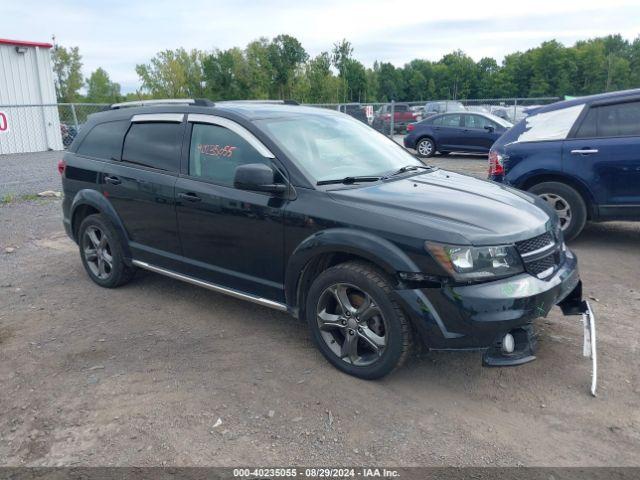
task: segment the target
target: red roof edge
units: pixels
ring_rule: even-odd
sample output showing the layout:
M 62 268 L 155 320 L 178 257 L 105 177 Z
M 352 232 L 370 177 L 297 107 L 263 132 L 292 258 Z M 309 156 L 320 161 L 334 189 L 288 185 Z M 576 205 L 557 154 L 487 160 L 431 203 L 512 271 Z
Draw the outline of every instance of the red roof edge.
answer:
M 52 44 L 39 42 L 25 41 L 5 39 L 0 38 L 0 44 L 20 46 L 33 47 L 52 48 L 53 46 Z

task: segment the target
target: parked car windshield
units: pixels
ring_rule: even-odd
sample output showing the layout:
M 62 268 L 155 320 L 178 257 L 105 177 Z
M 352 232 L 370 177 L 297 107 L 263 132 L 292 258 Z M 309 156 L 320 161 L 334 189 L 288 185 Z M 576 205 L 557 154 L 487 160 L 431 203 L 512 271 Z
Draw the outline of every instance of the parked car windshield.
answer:
M 484 113 L 483 115 L 487 118 L 491 119 L 493 121 L 499 125 L 508 129 L 512 127 L 513 125 L 514 124 L 502 118 L 497 116 L 490 113 Z
M 396 143 L 382 135 L 363 123 L 346 116 L 336 115 L 308 115 L 257 120 L 256 123 L 292 158 L 316 181 L 328 180 L 359 176 L 378 176 L 391 172 L 408 165 L 422 165 L 422 163 Z

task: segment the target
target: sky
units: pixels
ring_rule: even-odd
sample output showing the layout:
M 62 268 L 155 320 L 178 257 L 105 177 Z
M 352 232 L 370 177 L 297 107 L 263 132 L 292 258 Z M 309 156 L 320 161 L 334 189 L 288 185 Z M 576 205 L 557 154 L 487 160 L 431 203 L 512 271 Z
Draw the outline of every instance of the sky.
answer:
M 54 34 L 57 43 L 64 46 L 78 46 L 83 59 L 83 72 L 86 77 L 98 67 L 105 68 L 112 80 L 121 84 L 123 93 L 134 91 L 141 85 L 134 68 L 136 64 L 148 62 L 158 51 L 181 47 L 207 50 L 243 47 L 249 42 L 260 37 L 271 38 L 282 33 L 296 36 L 311 56 L 330 49 L 335 42 L 345 38 L 353 44 L 355 57 L 369 67 L 375 60 L 391 62 L 399 67 L 414 58 L 437 60 L 447 53 L 460 49 L 476 60 L 489 56 L 501 61 L 505 54 L 534 47 L 553 38 L 569 46 L 577 40 L 618 33 L 631 41 L 640 34 L 640 2 L 636 0 L 529 1 L 477 0 L 437 1 L 327 0 L 323 1 L 259 0 L 112 0 L 0 0 L 0 38 L 49 42 Z

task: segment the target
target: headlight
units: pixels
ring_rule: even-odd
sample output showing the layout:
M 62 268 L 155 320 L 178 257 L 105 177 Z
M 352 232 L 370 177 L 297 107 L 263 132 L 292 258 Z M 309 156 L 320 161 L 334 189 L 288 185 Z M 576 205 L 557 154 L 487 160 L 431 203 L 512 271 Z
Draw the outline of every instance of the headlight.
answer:
M 504 246 L 472 247 L 438 244 L 426 241 L 425 245 L 426 249 L 447 272 L 455 279 L 459 281 L 473 281 L 494 279 L 513 275 L 524 271 L 520 257 L 513 245 Z

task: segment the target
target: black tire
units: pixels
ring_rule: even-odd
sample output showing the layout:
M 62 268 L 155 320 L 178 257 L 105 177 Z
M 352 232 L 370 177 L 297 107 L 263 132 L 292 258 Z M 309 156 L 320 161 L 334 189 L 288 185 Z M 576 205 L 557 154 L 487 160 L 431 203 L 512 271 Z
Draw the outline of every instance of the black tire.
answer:
M 572 187 L 564 183 L 558 182 L 543 182 L 529 188 L 529 192 L 536 194 L 546 200 L 558 214 L 564 236 L 567 241 L 572 240 L 580 234 L 586 224 L 587 218 L 587 208 L 584 200 L 580 194 Z M 568 211 L 568 215 L 564 212 Z
M 114 288 L 129 282 L 135 273 L 135 268 L 124 264 L 124 256 L 121 239 L 111 222 L 101 214 L 94 214 L 86 217 L 82 222 L 78 230 L 78 238 L 79 252 L 83 265 L 89 276 L 99 286 L 107 288 Z M 108 258 L 112 259 L 109 264 Z
M 417 155 L 424 158 L 428 158 L 433 156 L 436 152 L 436 146 L 434 141 L 429 137 L 420 138 L 416 144 L 416 149 Z
M 370 264 L 362 262 L 347 262 L 330 268 L 321 273 L 313 282 L 307 295 L 306 315 L 312 338 L 321 352 L 330 363 L 343 372 L 364 379 L 376 379 L 385 376 L 401 365 L 409 354 L 412 343 L 412 333 L 409 321 L 398 304 L 392 298 L 392 285 L 383 273 Z M 338 296 L 333 296 L 335 288 L 346 287 L 343 293 L 349 297 L 349 305 L 353 307 L 356 299 L 361 298 L 360 308 L 352 311 L 351 315 L 333 315 L 326 313 L 330 309 L 324 299 L 335 300 L 335 313 L 341 310 L 337 300 Z M 355 355 L 347 354 L 341 356 L 337 351 L 352 351 L 345 345 L 355 341 Z M 320 315 L 337 318 L 325 324 Z M 371 348 L 375 344 L 380 346 L 383 339 L 384 345 L 380 348 Z M 337 323 L 348 322 L 342 327 Z M 348 343 L 347 339 L 355 339 Z M 324 328 L 320 329 L 320 322 Z

